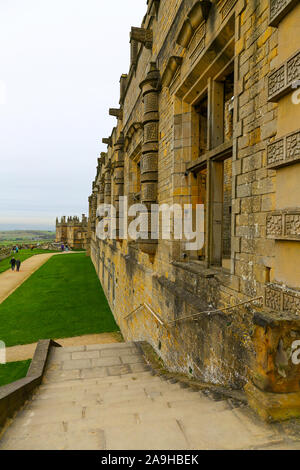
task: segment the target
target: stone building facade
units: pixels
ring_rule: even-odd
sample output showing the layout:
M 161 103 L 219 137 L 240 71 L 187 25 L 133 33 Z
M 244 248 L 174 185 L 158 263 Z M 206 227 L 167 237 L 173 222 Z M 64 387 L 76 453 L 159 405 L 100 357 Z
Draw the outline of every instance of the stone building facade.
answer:
M 77 216 L 65 218 L 67 216 L 63 216 L 60 221 L 56 218 L 56 242 L 61 243 L 67 244 L 70 248 L 75 249 L 81 249 L 86 250 L 88 243 L 87 239 L 88 231 L 88 222 L 87 218 L 84 213 L 81 220 Z
M 120 77 L 120 108 L 109 110 L 109 114 L 116 117 L 116 125 L 109 137 L 102 139 L 108 150 L 98 158 L 97 173 L 89 200 L 88 250 L 115 317 L 126 339 L 145 340 L 151 343 L 170 369 L 190 374 L 204 381 L 240 389 L 245 387 L 250 404 L 266 419 L 285 418 L 300 414 L 300 366 L 296 350 L 300 336 L 300 91 L 300 3 L 293 0 L 148 0 L 146 14 L 140 27 L 132 27 L 130 35 L 131 61 L 128 72 Z M 153 204 L 202 204 L 204 208 L 204 248 L 187 252 L 185 242 L 177 239 L 150 239 L 145 232 L 139 240 L 122 239 L 117 231 L 117 238 L 101 240 L 96 236 L 98 205 L 111 202 L 117 209 L 116 220 L 123 222 L 118 204 L 119 196 L 127 196 L 129 205 L 138 202 L 149 208 Z

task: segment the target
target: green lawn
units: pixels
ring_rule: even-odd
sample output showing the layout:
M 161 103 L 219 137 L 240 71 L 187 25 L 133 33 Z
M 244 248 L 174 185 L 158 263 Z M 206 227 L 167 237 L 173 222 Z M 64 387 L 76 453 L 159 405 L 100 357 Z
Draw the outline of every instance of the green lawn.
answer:
M 0 386 L 3 386 L 11 383 L 25 377 L 29 368 L 31 361 L 32 360 L 27 360 L 25 361 L 13 362 L 5 364 L 0 364 Z
M 55 256 L 49 260 L 0 305 L 0 339 L 5 342 L 7 347 L 19 344 L 26 344 L 35 342 L 41 339 L 50 339 L 69 337 L 106 332 L 114 332 L 119 330 L 115 322 L 91 260 L 84 254 L 76 253 L 67 255 Z
M 25 250 L 21 250 L 16 254 L 12 254 L 10 257 L 0 261 L 0 273 L 4 272 L 10 268 L 10 260 L 13 256 L 17 259 L 20 259 L 21 262 L 35 255 L 39 254 L 54 253 L 55 251 L 39 249 L 35 249 L 31 251 L 31 249 L 23 249 Z

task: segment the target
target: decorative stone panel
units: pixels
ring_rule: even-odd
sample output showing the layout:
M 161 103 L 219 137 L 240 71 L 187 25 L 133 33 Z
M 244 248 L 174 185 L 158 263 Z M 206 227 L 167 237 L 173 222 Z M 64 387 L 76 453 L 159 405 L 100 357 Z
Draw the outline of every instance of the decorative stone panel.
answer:
M 182 57 L 175 56 L 171 56 L 168 62 L 165 70 L 162 77 L 162 82 L 163 86 L 169 87 L 177 71 L 181 65 L 183 60 Z
M 281 286 L 281 285 L 272 284 L 266 286 L 265 293 L 265 306 L 271 310 L 279 312 L 283 312 L 292 316 L 296 315 L 300 315 L 300 292 Z
M 189 17 L 185 21 L 176 39 L 176 43 L 180 45 L 185 48 L 188 47 L 195 33 L 202 22 L 207 20 L 211 9 L 212 3 L 211 1 L 206 0 L 204 1 L 197 1 L 193 7 L 187 15 Z
M 277 27 L 278 25 L 281 21 L 292 9 L 299 1 L 300 0 L 270 0 L 270 18 L 269 22 L 270 26 Z
M 271 239 L 286 240 L 300 240 L 300 210 L 291 210 L 287 211 L 280 211 L 268 214 L 267 216 L 266 231 L 267 237 Z
M 269 288 L 267 286 L 265 293 L 265 306 L 275 311 L 282 311 L 282 292 L 275 289 Z
M 222 19 L 224 19 L 231 11 L 235 5 L 237 1 L 238 0 L 227 0 L 227 1 L 223 7 L 222 10 Z
M 191 59 L 193 63 L 203 51 L 205 49 L 206 39 L 206 24 L 204 21 L 199 27 L 195 33 L 191 41 L 189 48 L 190 59 Z
M 300 161 L 300 130 L 299 130 L 279 139 L 268 145 L 268 149 L 267 153 L 268 157 L 268 167 L 272 169 L 277 169 L 281 167 L 291 165 Z
M 298 51 L 283 64 L 274 71 L 269 74 L 268 81 L 268 97 L 269 101 L 276 102 L 281 98 L 292 91 L 294 85 L 300 78 L 300 51 Z

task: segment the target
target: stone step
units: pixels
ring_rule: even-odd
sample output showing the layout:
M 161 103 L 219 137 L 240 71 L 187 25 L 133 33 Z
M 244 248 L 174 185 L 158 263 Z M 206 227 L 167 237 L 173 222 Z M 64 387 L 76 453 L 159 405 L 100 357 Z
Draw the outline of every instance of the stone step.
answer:
M 105 367 L 93 367 L 89 366 L 81 369 L 68 370 L 54 369 L 47 371 L 47 375 L 44 380 L 44 383 L 59 382 L 63 382 L 73 380 L 98 379 L 117 376 L 118 377 L 122 375 L 132 376 L 132 375 L 148 371 L 148 367 L 142 363 L 131 364 L 117 365 Z
M 208 411 L 206 400 L 201 400 L 190 409 L 185 402 L 181 402 L 180 407 L 168 407 L 151 403 L 150 406 L 145 405 L 145 399 L 142 405 L 137 401 L 135 411 L 128 414 L 128 408 L 117 409 L 109 407 L 104 408 L 100 406 L 86 409 L 80 418 L 75 414 L 69 415 L 70 411 L 77 411 L 76 407 L 59 414 L 54 421 L 47 419 L 47 413 L 29 417 L 25 413 L 19 417 L 17 427 L 16 422 L 11 426 L 6 435 L 6 448 L 33 448 L 40 449 L 36 445 L 47 446 L 47 436 L 52 435 L 59 436 L 59 440 L 54 440 L 58 449 L 63 448 L 78 449 L 92 448 L 96 449 L 94 440 L 89 440 L 80 444 L 71 437 L 81 432 L 85 435 L 105 434 L 107 448 L 111 449 L 117 437 L 120 448 L 127 449 L 129 444 L 126 436 L 129 431 L 133 433 L 135 445 L 135 449 L 139 449 L 140 441 L 135 441 L 136 437 L 135 433 L 143 432 L 147 429 L 153 433 L 159 424 L 164 429 L 174 429 L 174 422 L 179 426 L 181 432 L 177 432 L 177 437 L 181 436 L 178 442 L 182 444 L 182 434 L 185 440 L 185 448 L 206 449 L 216 448 L 221 449 L 232 448 L 232 437 L 234 433 L 235 447 L 242 449 L 249 445 L 258 447 L 280 442 L 278 436 L 254 432 L 247 425 L 239 420 L 234 411 L 220 409 L 221 402 L 212 402 L 217 409 Z M 150 442 L 153 442 L 154 448 L 161 445 L 160 449 L 168 449 L 169 438 L 164 434 L 159 443 L 152 437 L 153 441 L 147 439 L 147 449 L 152 448 Z M 112 439 L 110 447 L 107 442 L 107 438 Z M 42 441 L 38 445 L 38 438 Z M 57 416 L 57 409 L 54 410 Z M 177 448 L 174 440 L 173 444 Z M 246 415 L 246 424 L 248 419 Z
M 126 385 L 122 383 L 115 383 L 107 385 L 96 385 L 72 388 L 70 387 L 59 389 L 59 394 L 57 393 L 57 389 L 46 389 L 39 391 L 33 396 L 33 400 L 59 399 L 62 397 L 68 396 L 71 400 L 92 395 L 94 394 L 101 395 L 108 393 L 121 395 L 126 392 L 129 391 L 134 394 L 140 391 L 144 391 L 148 393 L 175 391 L 175 390 L 179 391 L 182 390 L 180 385 L 171 385 L 160 382 L 143 381 L 141 384 L 130 383 Z
M 168 403 L 168 401 L 181 400 L 188 401 L 196 397 L 193 393 L 188 391 L 167 389 L 163 390 L 149 390 L 142 388 L 141 389 L 125 390 L 121 392 L 119 390 L 113 391 L 109 390 L 93 393 L 86 393 L 77 397 L 68 393 L 61 394 L 59 397 L 42 398 L 34 397 L 30 404 L 30 409 L 35 410 L 43 410 L 53 406 L 58 406 L 73 407 L 74 405 L 83 406 L 92 406 L 101 405 L 105 406 L 109 405 L 113 406 L 125 402 L 135 402 L 135 400 L 145 400 L 145 402 L 150 399 L 155 402 Z
M 134 344 L 130 346 L 125 343 L 123 343 L 127 346 L 114 346 L 113 344 L 109 345 L 99 345 L 83 347 L 83 346 L 63 348 L 53 348 L 50 353 L 49 360 L 56 362 L 61 362 L 61 361 L 93 358 L 106 357 L 125 356 L 129 355 L 140 354 L 138 350 Z
M 153 377 L 149 372 L 143 372 L 145 373 L 122 375 L 124 376 L 114 376 L 101 378 L 97 379 L 73 380 L 58 382 L 48 382 L 44 381 L 43 384 L 38 389 L 42 392 L 46 390 L 77 390 L 88 387 L 99 386 L 99 388 L 138 385 L 145 385 L 150 383 L 165 384 L 170 384 L 163 381 L 157 377 Z M 177 383 L 175 386 L 178 387 Z
M 260 422 L 247 407 L 241 409 L 232 407 L 230 400 L 216 401 L 210 396 L 198 391 L 181 387 L 179 383 L 172 383 L 152 374 L 148 369 L 134 343 L 120 343 L 112 345 L 99 345 L 84 347 L 53 349 L 43 383 L 32 398 L 18 414 L 0 442 L 0 449 L 41 450 L 53 449 L 78 450 L 89 450 L 114 449 L 123 450 L 156 449 L 160 450 L 195 449 L 227 449 L 266 448 L 280 444 L 280 437 L 273 428 Z

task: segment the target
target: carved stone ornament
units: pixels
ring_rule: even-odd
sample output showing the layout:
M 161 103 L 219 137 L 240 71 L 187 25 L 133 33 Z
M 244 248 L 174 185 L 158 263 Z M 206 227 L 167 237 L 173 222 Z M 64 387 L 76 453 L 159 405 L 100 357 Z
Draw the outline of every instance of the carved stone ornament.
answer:
M 277 102 L 284 96 L 289 93 L 293 90 L 300 79 L 300 51 L 298 51 L 286 61 L 279 67 L 274 71 L 269 74 L 268 81 L 268 97 L 269 101 L 273 102 Z
M 292 9 L 295 6 L 299 3 L 299 0 L 270 0 L 270 13 L 269 18 L 270 18 L 269 22 L 270 26 L 277 27 L 281 21 Z
M 266 286 L 265 291 L 265 306 L 270 309 L 274 311 L 281 312 L 291 315 L 300 315 L 300 292 L 294 290 L 280 285 L 272 284 Z
M 267 215 L 266 230 L 267 237 L 272 239 L 283 240 L 300 241 L 300 210 L 291 210 L 279 211 L 271 213 Z
M 212 1 L 198 1 L 193 7 L 187 15 L 189 17 L 185 21 L 182 27 L 176 40 L 177 44 L 181 45 L 182 47 L 187 48 L 195 32 L 203 21 L 207 21 L 212 4 Z
M 183 60 L 182 57 L 175 56 L 171 56 L 169 60 L 165 70 L 162 77 L 162 85 L 166 87 L 170 87 L 169 86 L 172 81 L 174 76 L 181 65 Z
M 267 156 L 268 168 L 273 169 L 278 169 L 282 167 L 294 164 L 300 161 L 300 130 L 296 131 L 275 141 L 268 145 Z

